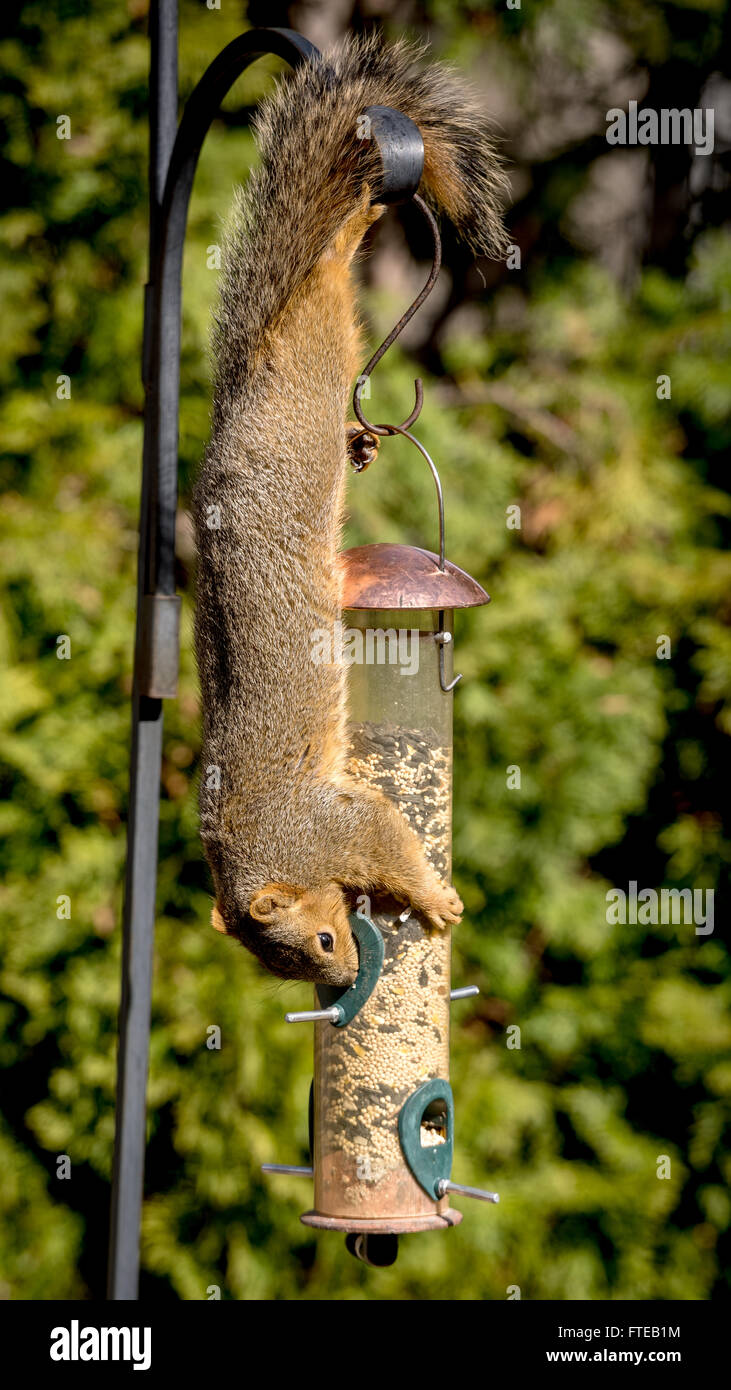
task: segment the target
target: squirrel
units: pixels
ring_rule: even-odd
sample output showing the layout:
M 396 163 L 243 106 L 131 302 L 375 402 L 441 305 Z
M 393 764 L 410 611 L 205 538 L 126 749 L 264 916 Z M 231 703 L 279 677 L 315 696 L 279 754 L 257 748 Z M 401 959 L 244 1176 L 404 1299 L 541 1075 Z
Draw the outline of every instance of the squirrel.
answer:
M 211 337 L 214 381 L 210 439 L 192 496 L 198 555 L 196 646 L 203 705 L 201 836 L 215 886 L 214 928 L 239 939 L 277 977 L 348 987 L 356 978 L 359 957 L 348 919 L 353 893 L 386 892 L 419 913 L 427 930 L 459 921 L 463 908 L 457 893 L 429 865 L 417 837 L 387 796 L 348 775 L 345 668 L 311 659 L 312 634 L 341 619 L 339 547 L 345 478 L 355 428 L 346 426 L 347 399 L 360 361 L 361 339 L 350 267 L 364 233 L 385 209 L 375 201 L 381 167 L 376 143 L 359 137 L 366 107 L 382 104 L 400 109 L 420 127 L 426 153 L 420 191 L 447 214 L 475 252 L 498 254 L 505 246 L 499 208 L 505 182 L 478 104 L 457 74 L 443 65 L 420 66 L 422 49 L 404 41 L 386 47 L 377 38 L 351 39 L 324 62 L 304 62 L 262 107 L 256 123 L 260 162 L 237 199 L 224 247 L 222 284 Z M 360 443 L 368 460 L 377 445 L 372 435 Z

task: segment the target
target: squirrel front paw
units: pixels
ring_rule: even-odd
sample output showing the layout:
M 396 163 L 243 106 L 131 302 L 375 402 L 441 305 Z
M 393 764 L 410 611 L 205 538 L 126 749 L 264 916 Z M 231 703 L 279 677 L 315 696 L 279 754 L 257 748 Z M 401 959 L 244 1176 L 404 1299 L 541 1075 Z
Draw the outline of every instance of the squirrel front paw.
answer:
M 412 904 L 415 910 L 427 918 L 431 926 L 443 930 L 449 925 L 458 923 L 464 910 L 462 901 L 456 891 L 451 885 L 436 880 L 424 892 L 412 897 Z

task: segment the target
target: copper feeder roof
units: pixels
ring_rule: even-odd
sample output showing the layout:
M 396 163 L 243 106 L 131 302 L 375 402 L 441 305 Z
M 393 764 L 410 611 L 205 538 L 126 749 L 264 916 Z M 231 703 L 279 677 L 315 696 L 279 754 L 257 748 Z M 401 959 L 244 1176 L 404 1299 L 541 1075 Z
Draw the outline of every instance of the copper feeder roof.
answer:
M 446 560 L 444 572 L 439 570 L 439 557 L 433 552 L 402 544 L 377 543 L 353 548 L 341 553 L 340 559 L 343 569 L 343 608 L 390 610 L 404 609 L 421 610 L 459 609 L 483 605 L 490 601 L 490 597 L 479 584 L 464 571 Z

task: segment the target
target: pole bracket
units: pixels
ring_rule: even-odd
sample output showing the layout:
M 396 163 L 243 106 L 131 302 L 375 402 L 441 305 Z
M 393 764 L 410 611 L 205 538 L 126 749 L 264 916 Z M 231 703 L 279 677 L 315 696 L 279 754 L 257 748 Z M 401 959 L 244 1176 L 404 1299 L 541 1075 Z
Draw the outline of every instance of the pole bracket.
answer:
M 157 699 L 172 698 L 177 696 L 181 599 L 178 595 L 147 594 L 142 597 L 141 612 L 141 625 L 137 656 L 138 665 L 137 674 L 139 695 Z

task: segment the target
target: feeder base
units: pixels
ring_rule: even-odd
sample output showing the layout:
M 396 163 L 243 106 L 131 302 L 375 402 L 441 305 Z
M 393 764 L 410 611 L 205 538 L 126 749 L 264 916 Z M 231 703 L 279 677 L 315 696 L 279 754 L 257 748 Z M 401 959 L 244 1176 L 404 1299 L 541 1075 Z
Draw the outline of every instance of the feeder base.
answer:
M 415 1216 L 401 1218 L 363 1219 L 351 1218 L 344 1216 L 331 1217 L 322 1215 L 314 1211 L 305 1212 L 300 1218 L 301 1222 L 308 1226 L 320 1229 L 367 1234 L 390 1234 L 397 1235 L 444 1228 L 460 1224 L 463 1218 L 463 1213 L 450 1209 L 441 1214 L 437 1213 L 420 1218 Z

